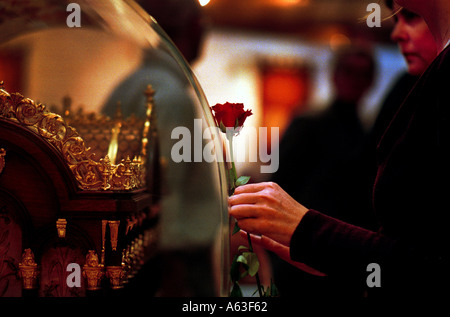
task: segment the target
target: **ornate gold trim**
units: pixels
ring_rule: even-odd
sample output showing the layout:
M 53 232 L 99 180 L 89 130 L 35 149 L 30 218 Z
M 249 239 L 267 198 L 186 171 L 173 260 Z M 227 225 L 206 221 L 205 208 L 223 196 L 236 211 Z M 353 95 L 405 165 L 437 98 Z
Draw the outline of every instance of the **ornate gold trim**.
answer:
M 34 255 L 30 248 L 25 249 L 22 255 L 22 260 L 19 264 L 19 273 L 22 280 L 24 290 L 25 289 L 35 289 L 37 286 L 37 281 L 39 273 L 38 266 L 34 259 Z
M 83 275 L 87 282 L 87 290 L 96 290 L 100 289 L 102 279 L 104 275 L 104 269 L 103 265 L 99 264 L 98 257 L 97 253 L 93 250 L 89 250 L 86 256 L 86 263 L 83 268 Z
M 1 174 L 5 166 L 5 162 L 6 150 L 2 148 L 0 148 L 0 174 Z
M 102 220 L 102 238 L 101 263 L 103 266 L 105 263 L 105 252 L 106 234 L 106 227 L 108 223 L 108 220 Z
M 65 238 L 66 234 L 66 230 L 67 220 L 65 219 L 58 219 L 56 222 L 56 226 L 59 239 L 60 238 Z
M 107 266 L 106 269 L 106 277 L 109 278 L 112 290 L 113 289 L 119 289 L 123 288 L 123 280 L 125 276 L 125 270 L 123 266 Z
M 120 222 L 120 220 L 110 220 L 112 221 L 108 221 L 108 222 L 110 229 L 110 237 L 111 247 L 113 251 L 115 251 L 117 250 L 118 238 L 118 233 Z
M 90 149 L 86 147 L 85 142 L 76 130 L 72 127 L 59 115 L 48 111 L 44 105 L 36 102 L 17 93 L 8 93 L 3 87 L 3 82 L 0 82 L 0 119 L 11 121 L 27 128 L 56 148 L 62 156 L 72 172 L 80 189 L 87 190 L 131 190 L 144 187 L 146 170 L 145 166 L 147 150 L 142 151 L 143 157 L 130 158 L 124 159 L 117 164 L 112 163 L 108 156 L 95 161 Z M 147 143 L 147 131 L 143 131 L 144 147 Z M 153 91 L 148 90 L 148 100 L 152 101 Z M 151 109 L 153 105 L 148 103 L 147 108 Z M 151 121 L 148 117 L 146 125 Z M 147 112 L 151 114 L 151 110 Z

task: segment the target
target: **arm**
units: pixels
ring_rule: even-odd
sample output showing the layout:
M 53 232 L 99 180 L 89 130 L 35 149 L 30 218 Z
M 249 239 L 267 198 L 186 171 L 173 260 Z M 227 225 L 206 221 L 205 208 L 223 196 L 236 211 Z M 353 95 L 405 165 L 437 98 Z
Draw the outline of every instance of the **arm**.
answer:
M 396 241 L 378 233 L 348 224 L 305 207 L 294 200 L 280 188 L 277 184 L 268 182 L 241 186 L 236 189 L 235 195 L 229 198 L 230 210 L 230 215 L 236 218 L 241 229 L 259 235 L 263 235 L 262 244 L 269 248 L 282 258 L 304 263 L 326 274 L 348 271 L 364 272 L 369 263 L 395 263 L 402 255 L 401 249 Z

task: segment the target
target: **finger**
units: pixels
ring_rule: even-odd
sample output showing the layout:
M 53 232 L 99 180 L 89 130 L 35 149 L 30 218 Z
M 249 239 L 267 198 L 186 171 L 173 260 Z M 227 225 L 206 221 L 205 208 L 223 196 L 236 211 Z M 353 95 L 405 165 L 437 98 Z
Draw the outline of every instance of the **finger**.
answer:
M 280 258 L 301 270 L 310 274 L 318 276 L 325 276 L 327 275 L 303 263 L 291 260 L 290 255 L 290 248 L 265 236 L 256 236 L 252 234 L 251 237 L 252 243 L 259 245 L 272 252 L 278 255 Z
M 246 232 L 251 232 L 252 234 L 259 235 L 262 233 L 260 231 L 259 233 L 259 228 L 257 219 L 255 218 L 242 218 L 240 219 L 236 219 L 238 220 L 238 224 L 241 229 Z
M 230 206 L 242 204 L 254 204 L 257 202 L 258 198 L 257 194 L 251 193 L 246 193 L 244 194 L 240 194 L 231 196 L 228 201 Z
M 229 209 L 229 213 L 230 215 L 238 220 L 246 218 L 255 218 L 259 215 L 258 209 L 259 208 L 252 204 L 238 204 L 240 205 L 235 205 L 230 207 Z
M 290 257 L 289 254 L 289 248 L 286 246 L 269 238 L 266 236 L 262 236 L 261 239 L 261 245 L 265 247 L 267 249 L 276 253 L 280 255 L 280 256 L 283 255 L 283 259 L 285 257 Z
M 267 237 L 268 236 L 260 235 L 250 234 L 252 243 L 256 245 L 258 245 L 268 250 L 273 252 L 278 255 L 281 259 L 286 260 L 290 260 L 290 251 L 289 247 L 286 246 Z M 241 229 L 240 233 L 243 237 L 247 237 L 247 232 Z
M 243 185 L 237 187 L 234 192 L 235 194 L 248 193 L 255 193 L 260 191 L 267 187 L 267 183 L 263 182 L 261 183 L 255 183 Z
M 252 243 L 256 244 L 257 245 L 261 245 L 261 237 L 263 236 L 252 234 L 250 234 L 250 235 Z M 249 233 L 246 231 L 241 229 L 239 233 L 242 238 L 248 239 L 248 235 Z

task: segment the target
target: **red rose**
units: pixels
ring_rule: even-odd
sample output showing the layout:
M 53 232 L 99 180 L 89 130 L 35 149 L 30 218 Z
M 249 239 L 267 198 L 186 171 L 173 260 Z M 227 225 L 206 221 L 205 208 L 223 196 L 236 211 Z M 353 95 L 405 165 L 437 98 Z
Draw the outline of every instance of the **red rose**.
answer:
M 227 102 L 224 104 L 217 104 L 211 108 L 214 111 L 216 123 L 221 129 L 225 133 L 227 128 L 237 129 L 242 127 L 247 117 L 251 116 L 252 114 L 251 110 L 244 110 L 244 105 L 241 103 L 231 103 Z

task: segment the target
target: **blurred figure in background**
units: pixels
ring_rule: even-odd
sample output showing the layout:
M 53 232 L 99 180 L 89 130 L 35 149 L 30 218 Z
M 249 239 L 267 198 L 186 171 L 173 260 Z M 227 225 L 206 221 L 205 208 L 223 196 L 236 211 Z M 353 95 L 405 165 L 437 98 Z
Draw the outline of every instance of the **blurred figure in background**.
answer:
M 336 167 L 337 162 L 345 161 L 351 154 L 359 149 L 366 135 L 358 114 L 358 109 L 362 99 L 372 85 L 375 76 L 376 66 L 372 54 L 368 50 L 357 47 L 349 47 L 341 50 L 335 57 L 333 74 L 332 78 L 335 90 L 334 100 L 324 111 L 300 116 L 294 119 L 286 131 L 280 145 L 280 168 L 273 176 L 272 181 L 276 182 L 295 198 L 300 199 L 311 206 L 318 206 L 332 214 L 337 213 L 343 216 L 346 211 L 352 218 L 349 206 L 338 204 L 340 197 L 329 197 L 325 190 L 319 191 L 312 187 L 324 187 L 326 180 L 332 179 L 339 168 Z M 322 192 L 324 196 L 317 196 L 318 192 Z M 306 148 L 309 155 L 304 155 Z M 295 179 L 291 175 L 296 175 Z M 346 180 L 341 178 L 341 182 Z
M 171 149 L 178 140 L 171 140 L 172 130 L 177 127 L 187 127 L 193 136 L 195 118 L 202 118 L 202 114 L 197 112 L 187 78 L 173 58 L 167 52 L 160 50 L 151 50 L 145 56 L 141 67 L 122 82 L 115 90 L 105 105 L 103 111 L 106 115 L 113 116 L 120 101 L 122 113 L 124 117 L 134 114 L 141 117 L 145 116 L 146 104 L 145 90 L 150 83 L 155 91 L 154 97 L 156 121 L 161 158 L 163 162 L 162 183 L 162 191 L 159 214 L 159 248 L 158 257 L 162 271 L 161 286 L 156 295 L 161 296 L 213 296 L 215 291 L 212 269 L 212 247 L 220 220 L 220 201 L 218 182 L 215 178 L 215 163 L 195 162 L 192 157 L 191 162 L 175 163 L 171 157 Z M 188 63 L 194 63 L 198 56 L 204 32 L 204 22 L 198 1 L 194 0 L 139 0 L 138 2 L 158 23 L 178 48 Z
M 115 114 L 117 103 L 121 103 L 122 112 L 125 117 L 133 114 L 141 116 L 145 115 L 145 105 L 146 99 L 143 93 L 150 82 L 156 92 L 155 99 L 160 103 L 166 104 L 170 94 L 185 93 L 188 83 L 180 68 L 169 54 L 160 50 L 150 50 L 144 55 L 141 67 L 127 77 L 113 92 L 103 107 L 103 112 L 111 116 Z M 205 30 L 205 22 L 203 18 L 200 5 L 194 0 L 167 0 L 163 1 L 153 0 L 138 0 L 137 3 L 152 16 L 167 34 L 189 64 L 195 63 L 199 55 Z M 171 85 L 176 85 L 172 90 Z
M 372 86 L 376 71 L 376 64 L 370 51 L 360 47 L 353 46 L 344 48 L 336 55 L 333 74 L 333 82 L 335 89 L 335 99 L 326 110 L 317 114 L 302 116 L 294 119 L 285 133 L 280 145 L 280 168 L 273 176 L 272 181 L 276 182 L 297 201 L 301 201 L 312 208 L 321 210 L 327 214 L 361 226 L 371 226 L 374 220 L 369 212 L 370 202 L 366 196 L 355 194 L 356 185 L 353 181 L 359 171 L 347 163 L 355 153 L 359 153 L 365 138 L 365 131 L 357 113 L 362 99 Z M 320 296 L 343 296 L 348 292 L 354 292 L 350 281 L 331 281 L 329 277 L 311 275 L 295 268 L 274 256 L 273 261 L 275 282 L 282 296 L 298 296 L 316 294 Z

